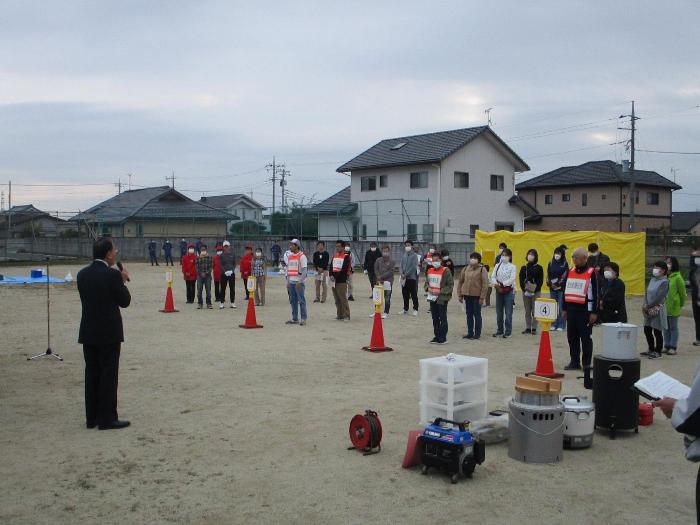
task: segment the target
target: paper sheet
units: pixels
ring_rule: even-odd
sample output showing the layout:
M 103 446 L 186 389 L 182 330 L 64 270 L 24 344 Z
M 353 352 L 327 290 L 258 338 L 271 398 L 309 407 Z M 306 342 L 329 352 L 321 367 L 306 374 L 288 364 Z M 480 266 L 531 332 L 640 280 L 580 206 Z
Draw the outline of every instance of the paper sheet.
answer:
M 384 280 L 383 285 L 385 291 L 389 291 L 392 289 L 390 281 L 385 281 Z
M 634 386 L 639 390 L 649 395 L 650 397 L 660 399 L 664 397 L 670 397 L 676 399 L 680 399 L 687 398 L 690 392 L 690 388 L 677 380 L 661 371 L 658 371 L 653 374 L 637 381 Z

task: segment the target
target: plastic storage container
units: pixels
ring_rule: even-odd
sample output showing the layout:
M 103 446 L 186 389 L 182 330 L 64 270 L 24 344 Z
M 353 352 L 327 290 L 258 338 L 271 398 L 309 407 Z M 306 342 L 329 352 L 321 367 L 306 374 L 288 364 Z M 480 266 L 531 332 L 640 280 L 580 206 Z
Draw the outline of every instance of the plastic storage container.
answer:
M 638 328 L 636 325 L 624 323 L 602 323 L 602 345 L 601 356 L 608 359 L 619 360 L 629 360 L 638 358 L 637 349 L 637 340 Z
M 445 356 L 420 360 L 420 423 L 425 426 L 431 424 L 436 417 L 457 421 L 473 421 L 485 417 L 487 413 L 487 400 L 488 360 L 484 358 L 479 358 L 451 354 Z

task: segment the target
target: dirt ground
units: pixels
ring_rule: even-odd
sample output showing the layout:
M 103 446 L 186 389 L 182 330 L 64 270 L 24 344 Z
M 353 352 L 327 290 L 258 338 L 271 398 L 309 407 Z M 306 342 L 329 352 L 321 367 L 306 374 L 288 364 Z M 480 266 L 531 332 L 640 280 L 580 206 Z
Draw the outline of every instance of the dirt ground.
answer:
M 448 476 L 401 468 L 408 431 L 419 427 L 419 359 L 452 352 L 489 358 L 489 408 L 495 409 L 513 392 L 514 377 L 535 367 L 538 338 L 522 335 L 523 309 L 518 297 L 512 340 L 494 339 L 495 309 L 484 309 L 484 338 L 477 342 L 464 342 L 465 320 L 457 300 L 449 306 L 449 346 L 428 345 L 433 326 L 423 305 L 418 318 L 393 315 L 384 323 L 385 337 L 395 352 L 371 355 L 359 349 L 368 343 L 371 329 L 369 287 L 363 275 L 358 275 L 351 323 L 336 322 L 333 303 L 312 304 L 313 294 L 308 289 L 309 321 L 306 327 L 284 325 L 290 314 L 282 277 L 268 280 L 268 305 L 256 311 L 263 330 L 240 330 L 246 312 L 240 301 L 241 283 L 237 281 L 240 308 L 208 311 L 184 304 L 184 283 L 175 282 L 176 314 L 161 314 L 165 293 L 163 268 L 130 263 L 132 303 L 123 313 L 126 337 L 122 350 L 119 395 L 119 416 L 132 422 L 131 428 L 117 431 L 87 430 L 84 425 L 83 356 L 76 339 L 81 307 L 75 284 L 52 285 L 52 346 L 66 361 L 26 361 L 26 357 L 46 350 L 46 290 L 36 286 L 0 286 L 0 522 L 4 524 L 109 523 L 426 523 L 445 522 L 571 524 L 606 523 L 625 524 L 694 523 L 696 467 L 684 459 L 681 437 L 657 409 L 653 425 L 614 441 L 597 432 L 592 449 L 565 452 L 562 463 L 549 465 L 524 464 L 507 457 L 507 443 L 487 447 L 485 464 L 477 467 L 474 478 L 451 485 Z M 369 407 L 378 410 L 385 430 L 381 454 L 366 457 L 347 449 L 349 420 Z M 700 349 L 691 346 L 692 320 L 687 307 L 682 318 L 679 355 L 642 363 L 642 375 L 661 369 L 689 384 L 693 376 Z M 564 333 L 552 333 L 555 365 L 562 369 L 569 355 Z M 587 394 L 573 373 L 564 379 L 565 393 Z M 632 323 L 641 324 L 639 298 L 627 301 Z M 77 274 L 78 264 L 54 267 L 51 275 Z M 27 275 L 26 268 L 4 268 L 7 275 Z M 594 334 L 597 352 L 600 333 Z

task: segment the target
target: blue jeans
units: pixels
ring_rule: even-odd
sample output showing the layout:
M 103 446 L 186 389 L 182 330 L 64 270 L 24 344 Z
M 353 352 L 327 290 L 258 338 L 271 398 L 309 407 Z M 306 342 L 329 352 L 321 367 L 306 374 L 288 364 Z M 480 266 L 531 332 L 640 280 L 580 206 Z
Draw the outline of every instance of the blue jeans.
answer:
M 562 312 L 564 297 L 564 290 L 550 290 L 550 298 L 557 300 L 558 310 L 558 317 L 556 321 L 551 325 L 552 329 L 561 328 L 566 329 L 567 322 L 562 317 Z
M 289 283 L 287 288 L 292 311 L 292 320 L 296 321 L 299 320 L 298 314 L 301 309 L 301 320 L 306 322 L 307 316 L 306 303 L 304 293 L 305 287 L 305 283 Z M 299 290 L 297 290 L 297 286 L 299 286 Z
M 446 341 L 446 337 L 448 332 L 447 303 L 443 304 L 438 304 L 435 300 L 430 303 L 430 309 L 432 317 L 435 338 L 438 342 L 442 342 Z
M 385 314 L 389 314 L 391 304 L 391 300 L 392 290 L 384 290 L 384 312 Z
M 677 349 L 678 340 L 679 336 L 679 329 L 678 327 L 679 317 L 667 316 L 668 325 L 668 329 L 663 330 L 664 347 L 669 348 Z
M 203 305 L 203 298 L 202 293 L 204 287 L 206 294 L 206 304 L 211 306 L 211 276 L 208 275 L 205 279 L 199 274 L 197 281 L 197 299 L 199 305 Z
M 502 294 L 497 293 L 496 296 L 497 331 L 498 334 L 511 335 L 512 331 L 512 317 L 514 301 L 514 293 Z M 505 314 L 505 332 L 504 329 L 504 312 Z
M 467 335 L 473 337 L 480 338 L 482 327 L 482 322 L 480 298 L 479 296 L 464 296 L 463 298 L 466 309 L 467 327 Z

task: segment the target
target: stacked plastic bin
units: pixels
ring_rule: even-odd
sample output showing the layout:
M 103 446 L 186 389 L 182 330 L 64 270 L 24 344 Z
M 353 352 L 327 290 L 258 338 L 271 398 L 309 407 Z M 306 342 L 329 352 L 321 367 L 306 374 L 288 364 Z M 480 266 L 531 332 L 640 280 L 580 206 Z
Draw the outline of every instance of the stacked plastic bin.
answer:
M 458 422 L 473 421 L 484 418 L 487 414 L 488 370 L 488 359 L 450 354 L 446 356 L 430 358 L 420 360 L 420 423 L 424 426 L 430 424 L 438 417 Z

